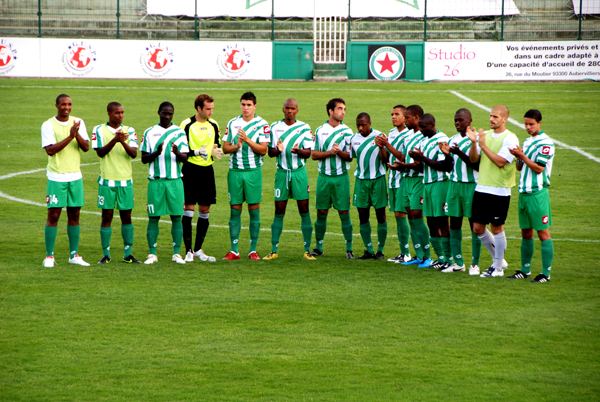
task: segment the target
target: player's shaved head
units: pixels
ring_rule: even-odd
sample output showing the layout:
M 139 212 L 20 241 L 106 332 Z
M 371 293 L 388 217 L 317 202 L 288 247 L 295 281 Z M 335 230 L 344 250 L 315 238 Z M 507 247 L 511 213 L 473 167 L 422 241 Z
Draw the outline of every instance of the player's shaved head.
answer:
M 371 122 L 369 113 L 363 112 L 359 114 L 356 119 L 357 120 L 365 119 L 367 123 L 368 122 Z
M 468 119 L 471 119 L 472 117 L 470 110 L 465 108 L 461 108 L 456 111 L 455 115 L 462 114 Z
M 502 105 L 496 105 L 492 110 L 492 112 L 496 112 L 498 114 L 502 117 L 507 118 L 509 117 L 509 110 L 506 106 Z
M 58 95 L 56 99 L 56 103 L 55 103 L 56 105 L 60 104 L 62 98 L 70 98 L 70 96 L 66 94 L 61 94 L 59 95 Z
M 109 113 L 113 111 L 115 109 L 123 106 L 120 103 L 116 102 L 110 102 L 107 106 L 107 112 Z
M 291 107 L 298 108 L 298 101 L 293 98 L 288 98 L 284 103 L 284 107 Z
M 419 119 L 419 123 L 428 124 L 435 124 L 435 118 L 432 114 L 428 113 L 425 113 L 427 114 L 423 114 Z

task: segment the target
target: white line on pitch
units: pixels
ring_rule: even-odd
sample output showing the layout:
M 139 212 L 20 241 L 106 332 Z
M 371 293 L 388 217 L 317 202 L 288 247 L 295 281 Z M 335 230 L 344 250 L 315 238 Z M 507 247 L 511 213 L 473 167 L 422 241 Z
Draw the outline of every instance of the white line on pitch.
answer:
M 551 139 L 555 142 L 554 143 L 562 147 L 576 152 L 600 164 L 600 159 L 589 153 L 584 151 L 580 147 L 571 146 L 555 139 Z M 462 99 L 478 107 L 483 110 L 490 112 L 492 109 L 473 100 L 455 91 L 449 91 L 449 92 Z M 524 130 L 525 126 L 517 121 L 509 117 L 508 121 L 520 128 Z

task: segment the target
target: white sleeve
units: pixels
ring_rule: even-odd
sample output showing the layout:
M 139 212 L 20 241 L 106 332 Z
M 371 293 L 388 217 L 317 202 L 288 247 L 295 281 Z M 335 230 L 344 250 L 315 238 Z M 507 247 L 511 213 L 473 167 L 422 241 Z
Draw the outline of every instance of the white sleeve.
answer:
M 44 148 L 50 145 L 56 144 L 56 140 L 53 129 L 52 122 L 48 120 L 42 124 L 41 130 L 42 138 L 42 148 Z
M 507 135 L 503 140 L 502 146 L 499 151 L 498 155 L 505 159 L 509 164 L 512 163 L 515 157 L 510 153 L 509 149 L 515 148 L 519 145 L 518 138 L 514 135 Z
M 80 123 L 79 129 L 78 132 L 81 137 L 85 140 L 89 142 L 90 141 L 84 121 L 81 119 L 79 119 Z

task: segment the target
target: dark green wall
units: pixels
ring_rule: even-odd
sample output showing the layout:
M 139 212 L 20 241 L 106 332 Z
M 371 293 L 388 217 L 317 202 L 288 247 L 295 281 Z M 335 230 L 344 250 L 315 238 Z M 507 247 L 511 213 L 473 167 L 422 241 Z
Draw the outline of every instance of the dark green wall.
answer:
M 313 42 L 273 42 L 273 79 L 298 79 L 311 80 L 313 77 Z
M 422 80 L 424 77 L 424 43 L 420 42 L 399 43 L 395 42 L 347 42 L 347 67 L 349 79 L 368 79 L 368 45 L 375 45 L 383 46 L 388 45 L 406 45 L 406 79 Z

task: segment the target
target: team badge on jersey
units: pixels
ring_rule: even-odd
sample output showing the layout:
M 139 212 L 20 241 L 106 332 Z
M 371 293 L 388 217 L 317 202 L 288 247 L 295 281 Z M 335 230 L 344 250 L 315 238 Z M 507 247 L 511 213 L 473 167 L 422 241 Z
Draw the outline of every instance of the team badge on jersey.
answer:
M 79 77 L 89 74 L 94 68 L 96 60 L 96 51 L 85 41 L 75 41 L 71 43 L 63 54 L 62 61 L 65 68 L 71 75 Z
M 169 47 L 160 43 L 150 43 L 149 45 L 145 46 L 140 55 L 140 66 L 145 73 L 151 77 L 155 78 L 159 78 L 164 76 L 170 72 L 175 58 L 173 53 L 169 48 Z
M 17 51 L 12 44 L 5 39 L 0 39 L 0 75 L 8 74 L 15 66 L 15 61 L 17 58 Z
M 251 53 L 243 45 L 237 44 L 227 44 L 217 56 L 217 65 L 221 74 L 231 79 L 236 79 L 242 77 L 248 70 L 251 60 Z
M 551 147 L 549 146 L 543 146 L 542 149 L 541 153 L 544 155 L 549 155 L 551 150 Z

